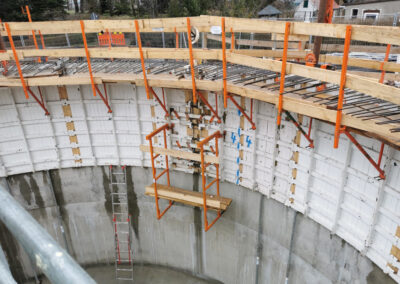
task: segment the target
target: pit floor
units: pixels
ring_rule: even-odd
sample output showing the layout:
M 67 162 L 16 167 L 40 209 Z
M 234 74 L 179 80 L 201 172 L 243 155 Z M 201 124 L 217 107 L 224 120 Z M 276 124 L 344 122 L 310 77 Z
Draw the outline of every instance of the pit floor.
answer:
M 150 265 L 135 265 L 133 273 L 133 281 L 123 281 L 115 279 L 115 267 L 110 265 L 103 266 L 89 267 L 86 270 L 98 284 L 110 284 L 117 283 L 119 284 L 126 283 L 145 284 L 143 283 L 160 284 L 167 284 L 171 283 L 178 284 L 198 284 L 221 283 L 217 281 L 205 280 L 187 273 L 169 268 Z M 47 278 L 42 280 L 40 283 L 52 283 Z M 35 283 L 33 280 L 26 283 Z

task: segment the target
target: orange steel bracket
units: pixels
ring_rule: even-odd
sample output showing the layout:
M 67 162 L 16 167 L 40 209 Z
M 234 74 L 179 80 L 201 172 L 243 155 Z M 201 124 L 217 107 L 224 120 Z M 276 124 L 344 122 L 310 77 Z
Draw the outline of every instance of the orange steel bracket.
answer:
M 228 97 L 227 86 L 227 78 L 226 80 L 227 74 L 227 69 L 226 64 L 227 66 L 226 55 L 226 46 L 225 27 L 225 18 L 223 18 L 221 19 L 222 39 L 222 46 L 223 66 L 223 82 L 224 102 L 224 108 L 227 108 L 227 101 Z
M 221 123 L 221 119 L 218 115 L 218 109 L 214 110 L 214 109 L 209 103 L 205 97 L 200 93 L 202 92 L 197 91 L 196 92 L 199 97 L 202 102 L 203 100 L 203 103 L 207 105 L 207 106 L 213 114 L 212 118 L 213 119 L 209 121 L 211 122 L 214 118 L 215 117 L 217 119 L 218 123 Z M 217 100 L 216 101 L 217 103 Z
M 219 184 L 219 164 L 215 164 L 216 170 L 216 178 L 208 184 L 206 184 L 206 167 L 211 164 L 205 164 L 204 145 L 210 141 L 210 140 L 215 139 L 215 156 L 218 157 L 219 155 L 218 142 L 218 138 L 222 137 L 221 132 L 217 131 L 203 140 L 197 143 L 197 147 L 200 149 L 201 159 L 202 183 L 203 206 L 204 212 L 203 211 L 204 217 L 204 227 L 206 232 L 215 224 L 218 219 L 222 216 L 221 211 L 218 211 L 217 216 L 209 225 L 208 221 L 207 214 L 208 207 L 207 209 L 206 191 L 214 184 L 216 184 L 217 196 L 220 197 Z
M 335 129 L 334 138 L 334 149 L 338 148 L 339 142 L 342 116 L 342 112 L 344 96 L 344 90 L 346 82 L 346 78 L 348 59 L 349 51 L 351 40 L 352 27 L 353 26 L 350 25 L 346 26 L 346 31 L 344 47 L 343 60 L 341 74 L 339 93 L 337 109 L 337 113 Z
M 389 43 L 387 46 L 384 60 L 381 64 L 381 74 L 380 78 L 379 83 L 383 83 L 384 81 L 385 73 L 386 73 L 384 69 L 384 65 L 386 61 L 387 62 L 389 57 L 391 46 Z
M 252 129 L 255 130 L 256 128 L 256 126 L 252 119 L 253 105 L 253 101 L 251 98 L 251 102 L 250 117 L 248 116 L 244 110 L 233 97 L 232 95 L 228 94 L 228 97 L 232 102 L 239 110 L 242 113 L 252 126 Z
M 289 119 L 290 120 L 291 120 L 296 127 L 303 135 L 308 141 L 309 143 L 309 148 L 314 148 L 314 142 L 311 138 L 311 131 L 312 119 L 310 120 L 310 124 L 308 133 L 307 134 L 304 130 L 296 120 L 290 113 L 291 112 L 285 111 L 285 113 Z
M 164 148 L 167 149 L 167 144 L 166 131 L 172 128 L 168 125 L 170 124 L 164 124 L 164 125 L 158 128 L 148 135 L 146 136 L 146 140 L 148 140 L 150 145 L 150 154 L 152 167 L 153 181 L 154 185 L 155 201 L 156 207 L 157 219 L 161 219 L 162 217 L 166 212 L 173 204 L 173 202 L 169 200 L 169 204 L 161 213 L 159 206 L 158 200 L 159 200 L 157 188 L 157 180 L 166 173 L 167 175 L 167 181 L 169 187 L 170 185 L 169 165 L 168 162 L 168 155 L 165 155 L 165 157 L 166 169 L 162 171 L 159 175 L 157 175 L 157 171 L 155 165 L 155 160 L 159 155 L 154 156 L 153 144 L 152 143 L 152 138 L 156 135 L 161 132 L 163 132 L 164 140 Z
M 143 53 L 142 46 L 141 38 L 140 35 L 139 24 L 137 20 L 135 20 L 135 28 L 138 44 L 141 61 L 142 70 L 143 72 L 143 76 L 145 87 L 146 93 L 147 95 L 147 99 L 150 99 L 150 92 L 147 79 L 146 71 Z
M 290 22 L 286 22 L 285 28 L 284 43 L 282 62 L 281 75 L 280 82 L 279 97 L 278 106 L 277 125 L 280 126 L 283 106 L 283 96 L 285 80 L 286 69 L 287 55 L 288 45 L 288 41 L 290 30 Z
M 230 28 L 231 38 L 231 50 L 232 52 L 235 48 L 235 36 L 233 32 L 233 30 L 234 29 Z
M 112 113 L 111 107 L 110 106 L 108 102 L 108 97 L 105 83 L 104 86 L 103 84 L 104 88 L 105 95 L 104 97 L 100 90 L 95 83 L 92 71 L 91 65 L 90 54 L 88 48 L 85 32 L 84 26 L 84 22 L 81 20 L 80 22 L 82 34 L 85 50 L 87 60 L 89 75 L 90 75 L 92 90 L 95 97 L 97 92 L 108 109 L 108 113 Z
M 165 114 L 166 112 L 165 117 L 168 117 L 169 115 L 169 113 L 167 109 L 166 110 L 165 102 L 163 103 L 155 92 L 152 87 L 150 87 L 150 91 L 151 91 L 153 95 L 159 103 L 165 112 Z M 164 95 L 164 90 L 163 93 Z
M 379 155 L 378 162 L 377 164 L 373 159 L 359 143 L 350 133 L 346 128 L 347 127 L 341 127 L 340 132 L 345 134 L 349 139 L 359 150 L 368 160 L 372 165 L 379 173 L 379 177 L 382 179 L 385 179 L 385 172 L 380 168 L 380 164 L 381 164 L 384 146 L 384 144 L 382 143 Z
M 197 103 L 196 92 L 195 73 L 194 68 L 194 62 L 191 38 L 191 30 L 190 19 L 188 16 L 187 21 L 187 28 L 188 42 L 190 59 L 191 73 L 192 81 L 192 85 L 193 101 L 195 104 Z

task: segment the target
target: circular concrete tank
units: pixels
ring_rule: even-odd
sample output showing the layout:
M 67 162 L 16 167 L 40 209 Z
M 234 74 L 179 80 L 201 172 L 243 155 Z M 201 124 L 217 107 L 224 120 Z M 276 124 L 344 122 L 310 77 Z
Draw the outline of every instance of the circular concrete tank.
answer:
M 175 203 L 160 221 L 156 219 L 154 199 L 144 195 L 144 186 L 151 183 L 151 169 L 138 167 L 126 167 L 129 207 L 134 235 L 132 242 L 133 251 L 135 283 L 285 283 L 287 277 L 289 283 L 390 283 L 394 281 L 368 259 L 343 240 L 312 220 L 284 205 L 257 192 L 225 182 L 221 183 L 222 196 L 233 198 L 232 205 L 208 232 L 204 232 L 202 224 L 202 213 L 200 209 Z M 84 167 L 76 169 L 62 169 L 10 176 L 7 181 L 11 193 L 49 232 L 82 265 L 101 283 L 110 283 L 114 276 L 114 245 L 108 167 Z M 15 279 L 20 283 L 35 279 L 34 268 L 23 251 L 2 225 L 0 232 L 0 241 L 6 253 Z M 199 175 L 173 172 L 171 176 L 175 186 L 198 191 L 201 186 Z M 65 234 L 61 232 L 60 225 L 64 228 Z

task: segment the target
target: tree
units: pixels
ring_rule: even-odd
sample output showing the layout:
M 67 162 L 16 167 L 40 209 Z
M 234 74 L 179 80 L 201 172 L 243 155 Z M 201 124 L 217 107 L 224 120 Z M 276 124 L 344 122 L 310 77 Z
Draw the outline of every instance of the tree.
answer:
M 27 15 L 22 14 L 21 7 L 25 7 L 25 5 L 29 4 L 29 7 L 33 21 L 50 20 L 63 18 L 66 14 L 65 10 L 66 6 L 66 0 L 31 0 L 28 2 L 24 0 L 8 1 L 0 0 L 0 18 L 4 21 L 27 21 Z
M 78 0 L 75 0 L 73 1 L 74 3 L 75 14 L 78 14 L 79 13 L 79 9 Z

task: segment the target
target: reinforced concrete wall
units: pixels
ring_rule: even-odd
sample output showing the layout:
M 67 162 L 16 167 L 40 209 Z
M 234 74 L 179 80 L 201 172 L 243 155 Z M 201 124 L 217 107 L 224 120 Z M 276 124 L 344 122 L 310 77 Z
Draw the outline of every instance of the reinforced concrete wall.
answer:
M 225 182 L 220 185 L 222 194 L 233 199 L 232 205 L 210 231 L 205 234 L 202 224 L 202 211 L 197 208 L 175 204 L 160 221 L 156 219 L 154 198 L 144 196 L 144 187 L 151 182 L 151 170 L 138 167 L 127 167 L 127 176 L 128 196 L 134 234 L 133 244 L 135 264 L 151 263 L 189 272 L 202 277 L 226 283 L 284 283 L 287 275 L 290 283 L 390 283 L 394 281 L 367 258 L 339 237 L 333 235 L 321 225 L 279 202 L 254 191 Z M 3 178 L 1 182 L 8 187 L 13 196 L 39 221 L 60 244 L 65 247 L 78 262 L 84 265 L 92 265 L 113 264 L 114 248 L 108 167 L 85 167 L 77 169 L 65 169 L 23 174 Z M 21 248 L 2 226 L 0 233 L 0 242 L 5 251 L 15 278 L 21 283 L 34 275 L 32 266 Z M 197 191 L 201 186 L 200 176 L 185 173 L 173 172 L 171 179 L 176 186 Z

